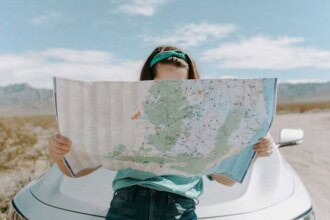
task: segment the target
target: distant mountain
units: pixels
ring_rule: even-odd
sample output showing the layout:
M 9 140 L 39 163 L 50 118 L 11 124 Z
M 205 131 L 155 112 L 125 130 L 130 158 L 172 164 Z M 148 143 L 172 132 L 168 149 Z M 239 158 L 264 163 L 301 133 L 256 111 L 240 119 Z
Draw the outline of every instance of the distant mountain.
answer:
M 288 103 L 309 102 L 330 101 L 330 82 L 325 82 L 327 83 L 300 83 L 296 84 L 284 83 L 279 83 L 278 86 L 278 103 Z
M 15 84 L 4 86 L 0 86 L 0 116 L 3 115 L 7 116 L 14 115 L 25 115 L 54 114 L 53 94 L 52 89 L 41 89 L 32 87 L 26 83 L 18 83 L 20 84 Z
M 53 99 L 53 93 L 52 89 L 41 89 L 32 87 L 26 83 L 22 83 L 18 84 L 14 84 L 5 86 L 0 86 L 0 116 L 27 115 L 55 115 Z M 330 101 L 330 82 L 325 83 L 301 83 L 297 84 L 283 83 L 278 83 L 278 103 L 290 103 L 307 102 Z

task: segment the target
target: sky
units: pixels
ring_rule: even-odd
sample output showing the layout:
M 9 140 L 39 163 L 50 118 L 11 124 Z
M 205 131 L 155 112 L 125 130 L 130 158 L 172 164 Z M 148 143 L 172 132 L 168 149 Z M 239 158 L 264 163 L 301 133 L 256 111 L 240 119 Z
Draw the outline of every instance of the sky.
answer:
M 0 86 L 25 82 L 37 88 L 52 88 L 52 76 L 90 81 L 99 80 L 132 81 L 139 80 L 139 75 L 145 60 L 157 46 L 166 45 L 177 46 L 193 57 L 202 78 L 266 78 L 277 77 L 280 82 L 300 83 L 307 82 L 321 82 L 330 81 L 330 1 L 284 0 L 271 1 L 267 0 L 111 0 L 92 1 L 88 0 L 49 0 L 39 1 L 35 0 L 25 1 L 13 0 L 9 1 L 1 1 L 0 14 Z

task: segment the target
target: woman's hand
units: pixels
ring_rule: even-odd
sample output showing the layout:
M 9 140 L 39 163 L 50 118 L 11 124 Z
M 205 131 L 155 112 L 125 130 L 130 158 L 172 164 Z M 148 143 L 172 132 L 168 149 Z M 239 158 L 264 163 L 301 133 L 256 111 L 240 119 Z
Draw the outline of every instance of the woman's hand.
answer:
M 50 157 L 57 161 L 61 159 L 63 156 L 69 152 L 72 141 L 68 138 L 64 136 L 57 132 L 53 136 L 49 138 L 49 149 Z
M 269 132 L 268 132 L 266 136 L 260 139 L 258 143 L 254 145 L 253 149 L 256 151 L 258 157 L 269 156 L 273 151 L 273 146 L 274 142 L 272 137 Z

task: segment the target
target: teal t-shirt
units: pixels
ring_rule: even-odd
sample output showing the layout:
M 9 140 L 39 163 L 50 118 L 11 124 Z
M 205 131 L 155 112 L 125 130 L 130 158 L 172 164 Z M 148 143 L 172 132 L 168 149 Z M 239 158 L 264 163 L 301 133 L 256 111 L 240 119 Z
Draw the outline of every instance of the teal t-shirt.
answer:
M 157 175 L 153 173 L 149 172 L 141 171 L 130 168 L 126 168 L 118 171 L 112 183 L 112 186 L 114 191 L 121 188 L 130 186 L 135 185 L 140 185 L 146 187 L 152 188 L 157 190 L 170 192 L 174 193 L 190 198 L 194 199 L 199 197 L 203 192 L 203 181 L 202 176 L 187 177 L 179 175 Z

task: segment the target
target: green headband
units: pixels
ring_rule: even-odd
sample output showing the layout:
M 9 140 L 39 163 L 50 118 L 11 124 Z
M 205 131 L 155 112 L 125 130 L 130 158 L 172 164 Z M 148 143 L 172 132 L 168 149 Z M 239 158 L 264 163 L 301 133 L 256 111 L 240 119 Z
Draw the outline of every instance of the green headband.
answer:
M 182 52 L 177 50 L 167 50 L 169 51 L 164 51 L 159 53 L 154 56 L 150 63 L 150 68 L 158 62 L 162 60 L 171 56 L 174 56 L 182 59 L 186 61 L 187 63 L 188 61 L 188 60 L 185 53 Z

